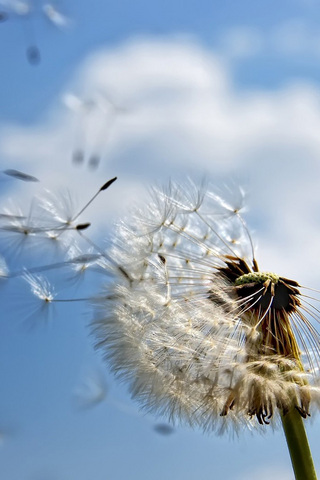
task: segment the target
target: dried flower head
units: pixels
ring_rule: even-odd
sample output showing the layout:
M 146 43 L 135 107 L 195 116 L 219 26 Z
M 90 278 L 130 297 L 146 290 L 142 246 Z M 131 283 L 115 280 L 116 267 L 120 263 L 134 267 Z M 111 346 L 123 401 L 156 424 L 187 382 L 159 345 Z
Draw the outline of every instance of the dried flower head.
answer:
M 107 291 L 98 302 L 93 328 L 106 358 L 118 376 L 129 382 L 132 394 L 149 410 L 168 415 L 171 420 L 179 419 L 208 430 L 215 429 L 222 430 L 229 425 L 265 425 L 295 407 L 303 418 L 310 416 L 310 404 L 319 400 L 318 370 L 320 354 L 320 338 L 311 321 L 320 319 L 318 310 L 306 301 L 302 288 L 297 282 L 270 272 L 261 272 L 255 259 L 253 242 L 241 212 L 244 204 L 244 192 L 240 189 L 231 191 L 236 202 L 229 201 L 230 192 L 225 196 L 198 188 L 191 183 L 181 186 L 171 184 L 167 190 L 154 190 L 149 204 L 137 211 L 130 221 L 119 225 L 112 250 L 108 253 L 111 281 L 107 286 Z

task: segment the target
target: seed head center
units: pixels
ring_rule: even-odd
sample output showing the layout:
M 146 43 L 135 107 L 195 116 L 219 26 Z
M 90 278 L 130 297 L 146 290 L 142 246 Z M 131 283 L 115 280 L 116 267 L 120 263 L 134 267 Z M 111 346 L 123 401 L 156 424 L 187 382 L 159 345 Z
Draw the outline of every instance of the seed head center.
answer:
M 268 280 L 270 280 L 273 284 L 277 284 L 279 280 L 279 276 L 272 272 L 252 272 L 243 275 L 239 277 L 235 280 L 235 285 L 237 286 L 252 283 L 256 284 L 263 283 Z

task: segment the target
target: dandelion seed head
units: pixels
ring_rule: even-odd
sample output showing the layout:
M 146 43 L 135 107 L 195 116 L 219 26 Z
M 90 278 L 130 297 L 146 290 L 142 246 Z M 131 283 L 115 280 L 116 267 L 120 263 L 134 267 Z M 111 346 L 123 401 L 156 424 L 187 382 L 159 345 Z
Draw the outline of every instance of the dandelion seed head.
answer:
M 119 224 L 112 249 L 107 254 L 113 261 L 103 264 L 111 278 L 106 294 L 95 300 L 96 311 L 93 328 L 98 344 L 116 375 L 128 383 L 133 396 L 148 410 L 169 417 L 170 421 L 180 420 L 204 429 L 221 431 L 276 423 L 278 411 L 283 414 L 294 406 L 305 419 L 309 414 L 310 404 L 316 404 L 319 394 L 318 374 L 320 351 L 319 336 L 311 321 L 319 318 L 318 311 L 304 302 L 299 283 L 270 272 L 260 272 L 255 257 L 253 243 L 247 226 L 242 216 L 245 195 L 242 189 L 228 190 L 226 196 L 209 190 L 207 186 L 198 187 L 190 182 L 181 186 L 171 183 L 167 189 L 154 189 L 148 203 L 134 213 L 130 219 Z

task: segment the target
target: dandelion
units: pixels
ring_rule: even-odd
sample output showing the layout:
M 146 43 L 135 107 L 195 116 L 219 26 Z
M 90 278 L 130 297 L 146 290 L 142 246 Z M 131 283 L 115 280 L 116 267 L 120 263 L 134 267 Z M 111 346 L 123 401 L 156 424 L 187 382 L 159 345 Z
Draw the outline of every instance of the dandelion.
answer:
M 264 430 L 268 424 L 282 424 L 286 434 L 296 479 L 316 479 L 303 421 L 319 403 L 320 394 L 319 379 L 320 337 L 312 322 L 319 322 L 319 312 L 298 282 L 271 272 L 260 271 L 255 256 L 253 242 L 242 213 L 245 200 L 244 192 L 240 189 L 235 192 L 236 204 L 219 193 L 196 188 L 191 182 L 182 186 L 171 184 L 167 191 L 154 189 L 149 204 L 135 213 L 132 220 L 119 224 L 112 249 L 108 252 L 111 281 L 97 303 L 93 328 L 98 344 L 116 375 L 129 383 L 132 394 L 147 410 L 168 416 L 171 421 L 180 420 L 208 431 L 240 430 L 241 426 Z

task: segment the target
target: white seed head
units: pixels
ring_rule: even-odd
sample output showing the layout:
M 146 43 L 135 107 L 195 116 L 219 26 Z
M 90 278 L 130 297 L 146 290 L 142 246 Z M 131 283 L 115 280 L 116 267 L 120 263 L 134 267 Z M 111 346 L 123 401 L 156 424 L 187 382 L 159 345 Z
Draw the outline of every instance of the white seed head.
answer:
M 171 183 L 167 190 L 153 190 L 150 202 L 117 228 L 113 247 L 107 255 L 114 261 L 108 265 L 111 281 L 106 287 L 107 291 L 96 304 L 96 314 L 93 326 L 98 342 L 114 372 L 129 383 L 132 394 L 149 410 L 168 415 L 171 420 L 179 419 L 207 430 L 214 429 L 221 431 L 231 425 L 268 424 L 279 410 L 283 413 L 294 405 L 302 415 L 307 417 L 310 401 L 320 394 L 308 371 L 316 365 L 309 354 L 307 363 L 310 368 L 304 368 L 297 345 L 306 331 L 315 357 L 319 357 L 319 338 L 311 331 L 299 309 L 300 304 L 298 284 L 268 272 L 259 272 L 254 258 L 253 245 L 246 225 L 239 212 L 244 205 L 241 199 L 234 208 L 219 195 L 198 188 L 190 182 L 182 187 Z M 304 324 L 296 339 L 290 327 L 283 325 L 292 318 L 294 323 Z M 238 232 L 239 245 L 233 241 L 233 232 Z M 236 196 L 243 200 L 243 193 L 241 189 Z M 280 332 L 275 341 L 273 329 Z M 277 327 L 272 327 L 272 322 L 278 322 Z

